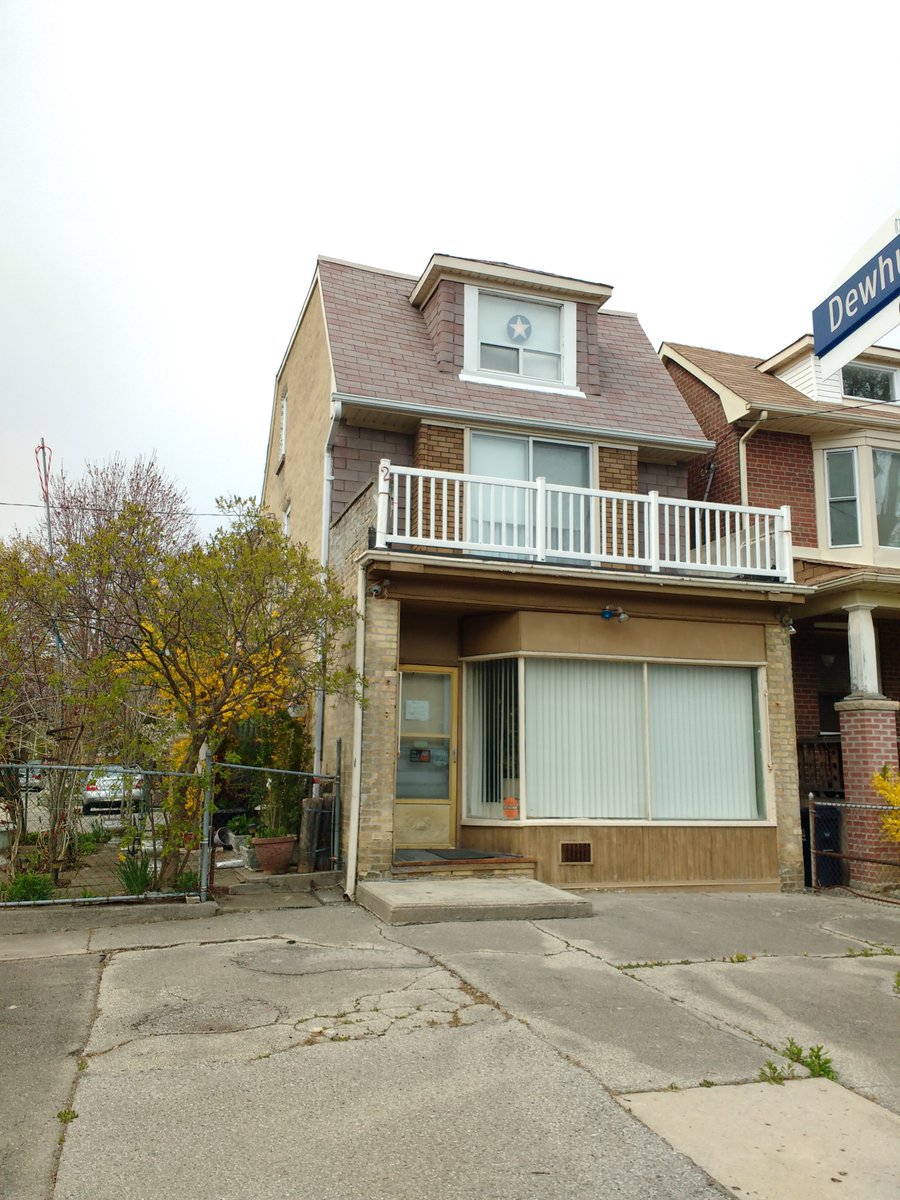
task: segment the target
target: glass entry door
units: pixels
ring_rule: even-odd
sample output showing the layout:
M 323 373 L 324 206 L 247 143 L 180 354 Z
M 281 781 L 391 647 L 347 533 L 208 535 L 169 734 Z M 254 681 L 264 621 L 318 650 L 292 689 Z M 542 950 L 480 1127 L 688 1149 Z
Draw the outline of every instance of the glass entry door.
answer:
M 456 733 L 457 673 L 455 669 L 411 667 L 401 669 L 394 823 L 394 848 L 455 848 L 457 827 L 456 780 L 457 737 Z

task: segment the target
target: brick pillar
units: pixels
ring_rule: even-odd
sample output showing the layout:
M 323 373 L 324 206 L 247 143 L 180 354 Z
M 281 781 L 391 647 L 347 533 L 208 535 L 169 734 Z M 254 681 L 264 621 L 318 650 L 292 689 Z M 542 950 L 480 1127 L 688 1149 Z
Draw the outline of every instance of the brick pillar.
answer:
M 376 879 L 390 876 L 393 854 L 393 834 L 399 685 L 398 652 L 400 603 L 387 598 L 368 597 L 366 606 L 365 691 L 366 702 L 363 714 L 358 874 L 359 879 Z
M 790 635 L 782 624 L 766 626 L 768 717 L 774 780 L 779 874 L 782 890 L 794 891 L 804 887 L 804 871 L 800 817 L 795 715 L 792 681 Z
M 898 770 L 897 714 L 900 702 L 867 696 L 846 699 L 835 706 L 840 718 L 845 794 L 847 803 L 873 804 L 888 808 L 871 786 L 872 776 L 886 765 L 896 774 Z M 897 845 L 886 840 L 882 830 L 882 813 L 875 809 L 843 809 L 843 853 L 898 861 Z M 897 868 L 873 863 L 851 861 L 848 865 L 851 884 L 873 887 L 897 882 Z

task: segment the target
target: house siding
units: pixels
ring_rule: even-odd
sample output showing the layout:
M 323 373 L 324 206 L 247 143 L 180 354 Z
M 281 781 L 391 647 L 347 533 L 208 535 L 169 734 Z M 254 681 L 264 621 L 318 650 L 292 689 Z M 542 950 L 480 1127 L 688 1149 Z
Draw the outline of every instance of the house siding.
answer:
M 272 426 L 262 500 L 263 505 L 279 519 L 287 504 L 291 505 L 292 540 L 304 543 L 317 558 L 321 551 L 324 466 L 324 449 L 331 418 L 331 368 L 326 327 L 319 289 L 315 287 L 275 386 Z M 287 416 L 284 462 L 279 470 L 280 407 L 281 396 L 287 394 Z
M 331 520 L 335 522 L 362 490 L 376 479 L 379 461 L 386 457 L 399 466 L 414 466 L 414 435 L 400 432 L 350 426 L 342 422 L 336 432 L 333 453 L 333 481 Z

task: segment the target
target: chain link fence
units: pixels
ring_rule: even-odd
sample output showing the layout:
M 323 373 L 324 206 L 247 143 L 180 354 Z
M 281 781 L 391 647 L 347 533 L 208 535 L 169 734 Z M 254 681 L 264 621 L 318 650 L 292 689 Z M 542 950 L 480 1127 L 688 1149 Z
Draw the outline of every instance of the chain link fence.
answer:
M 810 795 L 807 809 L 802 812 L 806 882 L 816 890 L 828 888 L 853 886 L 882 893 L 900 893 L 900 847 L 888 841 L 883 831 L 882 820 L 888 810 L 885 805 L 851 802 L 838 798 L 819 799 Z
M 285 837 L 292 851 L 286 869 L 313 872 L 337 869 L 340 863 L 340 744 L 334 776 L 225 762 L 210 762 L 202 774 L 150 770 L 123 764 L 65 765 L 42 763 L 0 763 L 0 906 L 72 903 L 151 901 L 209 895 L 217 864 L 239 865 L 249 872 L 267 868 L 257 857 L 254 839 Z

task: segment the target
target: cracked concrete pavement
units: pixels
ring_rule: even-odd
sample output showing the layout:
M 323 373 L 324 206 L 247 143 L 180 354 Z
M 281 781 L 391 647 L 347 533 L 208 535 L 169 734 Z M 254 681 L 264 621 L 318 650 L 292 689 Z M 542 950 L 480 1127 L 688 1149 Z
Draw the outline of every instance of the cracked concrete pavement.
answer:
M 100 913 L 76 928 L 9 934 L 0 933 L 4 980 L 0 1019 L 6 1069 L 0 1108 L 0 1195 L 14 1200 L 108 1200 L 156 1194 L 214 1200 L 273 1194 L 319 1198 L 368 1197 L 624 1197 L 805 1196 L 838 1186 L 842 1198 L 896 1195 L 900 1094 L 896 978 L 900 910 L 844 896 L 596 894 L 593 917 L 571 920 L 388 927 L 351 905 L 201 916 L 191 921 L 120 924 Z M 800 1078 L 780 1089 L 754 1082 L 789 1036 L 806 1046 L 824 1043 L 840 1073 L 840 1083 Z M 805 1139 L 827 1114 L 823 1144 Z M 79 1115 L 64 1127 L 55 1114 L 69 1106 Z

